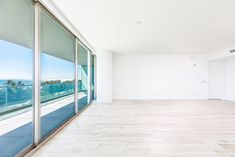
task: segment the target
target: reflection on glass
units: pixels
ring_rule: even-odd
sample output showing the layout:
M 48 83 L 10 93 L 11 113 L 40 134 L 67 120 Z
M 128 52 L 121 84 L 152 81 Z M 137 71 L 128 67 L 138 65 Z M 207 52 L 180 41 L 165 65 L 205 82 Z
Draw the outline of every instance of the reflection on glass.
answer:
M 0 156 L 15 156 L 25 149 L 33 146 L 33 126 L 32 122 L 33 118 L 32 107 L 33 88 L 32 81 L 33 62 L 34 28 L 34 5 L 32 0 L 0 0 L 0 71 Z M 40 91 L 41 105 L 41 138 L 43 139 L 75 115 L 74 97 L 75 91 L 74 68 L 75 52 L 75 37 L 69 32 L 49 13 L 41 7 L 40 17 L 40 36 L 41 40 L 40 44 L 41 87 Z M 78 55 L 78 88 L 78 107 L 80 111 L 88 104 L 87 100 L 88 86 L 88 51 L 82 45 L 78 43 L 77 51 Z M 92 64 L 92 91 L 94 91 L 94 70 L 93 59 Z
M 32 70 L 33 38 L 33 23 L 34 19 L 33 16 L 34 10 L 32 2 L 28 0 L 1 0 L 0 9 L 0 73 L 0 156 L 14 156 L 31 145 L 33 140 L 32 129 Z
M 95 56 L 93 55 L 91 55 L 91 100 L 94 100 L 95 98 Z
M 78 110 L 81 111 L 88 103 L 87 99 L 88 89 L 88 52 L 86 48 L 82 45 L 79 43 L 77 43 L 77 51 L 78 69 Z
M 74 78 L 74 65 L 75 37 L 70 34 L 66 29 L 47 12 L 44 10 L 42 10 L 41 15 L 41 117 L 41 132 L 43 139 L 69 119 L 75 114 L 74 97 L 74 91 L 75 87 Z

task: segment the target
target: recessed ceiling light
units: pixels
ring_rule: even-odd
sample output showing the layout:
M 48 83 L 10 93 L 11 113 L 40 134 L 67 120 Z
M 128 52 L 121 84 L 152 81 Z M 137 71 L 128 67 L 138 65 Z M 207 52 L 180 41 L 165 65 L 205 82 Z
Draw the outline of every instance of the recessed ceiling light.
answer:
M 136 24 L 141 24 L 143 22 L 141 21 L 137 21 Z

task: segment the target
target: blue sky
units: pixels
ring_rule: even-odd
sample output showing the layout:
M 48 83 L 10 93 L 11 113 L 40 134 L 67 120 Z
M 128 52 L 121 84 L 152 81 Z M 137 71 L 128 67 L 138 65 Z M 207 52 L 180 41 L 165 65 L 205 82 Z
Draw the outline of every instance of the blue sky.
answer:
M 28 80 L 32 79 L 32 58 L 33 53 L 32 49 L 27 48 L 19 45 L 2 40 L 0 40 L 0 80 L 7 79 L 24 79 Z M 55 79 L 73 79 L 74 77 L 74 64 L 71 62 L 67 61 L 48 55 L 44 53 L 41 53 L 41 76 L 42 80 Z

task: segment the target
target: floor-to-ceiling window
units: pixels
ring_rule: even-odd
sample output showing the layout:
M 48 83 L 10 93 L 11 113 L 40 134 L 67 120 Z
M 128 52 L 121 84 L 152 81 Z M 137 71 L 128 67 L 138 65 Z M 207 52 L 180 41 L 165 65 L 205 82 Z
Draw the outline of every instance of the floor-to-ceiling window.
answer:
M 90 91 L 94 89 L 94 83 L 89 87 L 89 81 L 93 82 L 91 75 L 93 68 L 89 68 L 88 64 L 94 64 L 88 58 L 90 52 L 84 45 L 77 41 L 75 36 L 69 31 L 50 13 L 39 2 L 35 2 L 31 0 L 0 0 L 0 156 L 15 156 L 22 151 L 26 152 L 38 144 L 76 114 L 75 108 L 77 107 L 80 112 L 85 106 L 89 104 L 88 97 Z M 40 110 L 36 110 L 36 106 L 35 96 L 40 96 Z M 40 80 L 40 92 L 37 94 L 35 86 L 36 80 Z M 40 130 L 38 142 L 35 142 L 36 132 L 37 127 L 41 129 Z M 37 43 L 40 48 L 40 56 L 38 60 L 36 59 L 37 53 Z M 78 97 L 78 106 L 75 106 L 75 89 L 78 90 L 76 97 Z M 77 71 L 78 81 L 75 80 L 75 62 L 77 62 Z M 39 31 L 40 42 L 36 41 L 37 36 L 33 33 Z M 40 114 L 40 124 L 36 123 L 36 116 Z M 39 21 L 37 14 L 37 8 L 39 8 Z M 34 70 L 36 66 L 40 67 L 38 71 Z M 40 22 L 37 29 L 36 21 Z M 75 81 L 79 86 L 75 87 Z M 77 57 L 75 59 L 75 53 L 77 53 Z M 36 60 L 40 62 L 37 64 Z
M 95 55 L 92 54 L 91 57 L 91 100 L 94 100 L 95 98 Z
M 74 70 L 75 64 L 75 37 L 58 22 L 50 13 L 43 9 L 41 9 L 41 60 L 41 137 L 43 138 L 52 132 L 73 116 L 75 115 L 74 91 L 75 87 L 75 68 Z
M 79 111 L 83 109 L 88 103 L 88 69 L 88 50 L 79 42 L 77 42 L 77 50 L 78 72 L 78 109 Z
M 1 0 L 0 3 L 0 156 L 14 156 L 33 144 L 33 140 L 32 121 L 33 117 L 32 108 L 32 68 L 33 62 L 32 58 L 33 54 L 33 47 L 34 39 L 33 35 L 34 27 L 34 7 L 31 0 Z

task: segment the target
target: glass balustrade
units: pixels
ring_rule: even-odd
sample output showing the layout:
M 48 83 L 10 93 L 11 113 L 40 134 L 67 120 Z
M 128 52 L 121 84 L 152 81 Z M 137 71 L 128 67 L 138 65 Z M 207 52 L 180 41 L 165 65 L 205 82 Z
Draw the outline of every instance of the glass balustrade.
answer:
M 10 113 L 8 112 L 13 111 L 11 112 L 22 109 L 26 107 L 31 107 L 32 103 L 32 85 L 18 85 L 14 86 L 10 85 L 3 85 L 5 86 L 0 86 L 0 115 L 6 113 Z
M 26 86 L 23 82 L 25 81 L 17 81 L 9 80 L 3 81 L 3 80 L 0 82 L 5 82 L 4 85 L 0 85 L 0 115 L 23 109 L 29 107 L 31 107 L 32 103 L 32 85 L 28 85 L 31 84 L 28 80 Z M 46 81 L 42 83 L 41 92 L 41 102 L 44 103 L 49 102 L 53 100 L 63 99 L 63 97 L 69 96 L 73 94 L 74 94 L 74 80 L 65 82 L 62 82 L 58 80 L 50 82 Z M 78 86 L 81 87 L 81 81 Z

